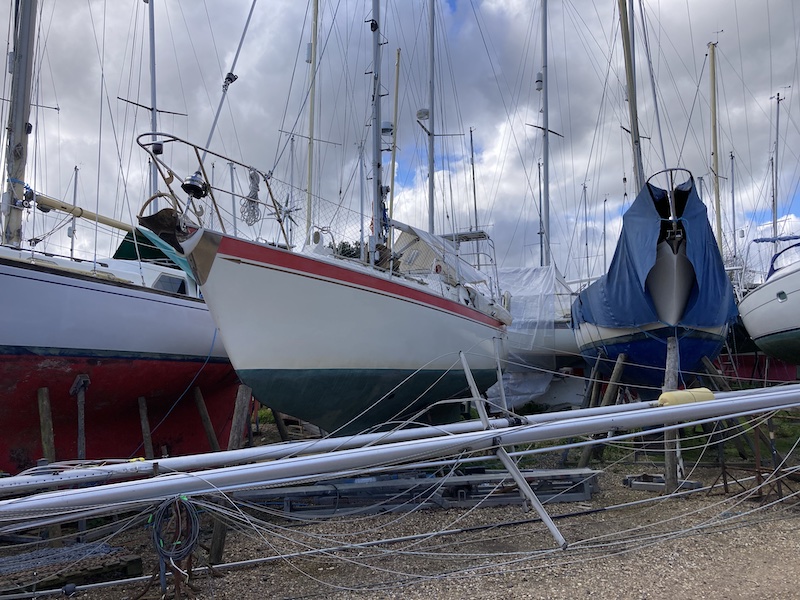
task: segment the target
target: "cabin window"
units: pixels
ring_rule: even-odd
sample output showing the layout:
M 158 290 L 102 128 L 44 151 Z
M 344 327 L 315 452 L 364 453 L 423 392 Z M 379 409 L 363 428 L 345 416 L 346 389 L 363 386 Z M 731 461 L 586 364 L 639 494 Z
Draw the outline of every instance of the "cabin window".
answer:
M 783 291 L 779 291 L 776 295 L 779 302 L 785 302 L 787 299 L 787 294 Z
M 185 278 L 175 276 L 166 274 L 161 274 L 156 280 L 152 288 L 159 290 L 177 294 L 186 295 L 187 291 L 187 287 Z

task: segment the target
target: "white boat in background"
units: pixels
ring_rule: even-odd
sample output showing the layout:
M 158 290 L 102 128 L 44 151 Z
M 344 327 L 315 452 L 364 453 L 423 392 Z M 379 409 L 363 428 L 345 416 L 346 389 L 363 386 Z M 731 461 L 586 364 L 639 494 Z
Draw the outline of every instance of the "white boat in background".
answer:
M 764 282 L 744 295 L 739 304 L 739 312 L 747 331 L 759 349 L 770 356 L 791 364 L 800 365 L 800 241 L 800 236 L 785 236 L 778 238 L 765 238 L 754 240 L 754 242 L 764 242 L 793 241 L 797 242 L 773 255 L 768 274 Z
M 569 316 L 574 295 L 569 286 L 559 275 L 553 264 L 548 266 L 498 268 L 502 288 L 512 296 L 511 309 L 513 321 L 508 327 L 508 356 L 502 378 L 506 406 L 517 409 L 531 402 L 547 406 L 581 405 L 583 382 L 576 378 L 581 393 L 563 392 L 563 384 L 575 368 L 582 369 L 585 361 L 579 351 Z M 503 401 L 498 384 L 488 390 L 489 401 L 496 406 L 502 406 Z
M 295 251 L 283 226 L 287 217 L 272 188 L 285 184 L 250 167 L 166 134 L 142 134 L 138 141 L 158 167 L 171 194 L 172 208 L 140 221 L 185 255 L 214 318 L 237 374 L 261 403 L 281 412 L 312 423 L 330 433 L 353 433 L 376 427 L 393 426 L 408 419 L 444 423 L 461 417 L 462 402 L 440 402 L 471 395 L 459 354 L 463 352 L 480 393 L 496 382 L 505 353 L 506 325 L 511 322 L 507 299 L 500 294 L 491 240 L 481 231 L 440 236 L 387 218 L 385 202 L 388 187 L 383 184 L 379 69 L 374 69 L 371 132 L 373 146 L 371 236 L 363 242 L 363 216 L 360 211 L 350 214 L 335 201 L 317 213 L 335 215 L 337 220 L 308 233 L 306 245 Z M 268 207 L 280 226 L 280 242 L 260 243 L 205 229 L 194 222 L 192 203 L 215 193 L 205 170 L 203 159 L 227 161 L 249 170 L 254 186 L 242 201 L 256 203 L 260 179 L 267 183 Z M 181 182 L 175 173 L 184 172 L 165 163 L 165 156 L 196 156 L 195 173 Z M 374 2 L 370 27 L 373 37 L 373 63 L 380 64 L 379 4 Z M 464 258 L 473 257 L 489 271 L 480 271 Z M 189 197 L 184 205 L 176 193 L 177 184 Z M 468 251 L 468 245 L 480 243 L 479 255 Z M 357 249 L 353 254 L 341 251 L 344 247 Z M 173 144 L 190 144 L 188 151 Z M 349 226 L 339 223 L 349 217 Z

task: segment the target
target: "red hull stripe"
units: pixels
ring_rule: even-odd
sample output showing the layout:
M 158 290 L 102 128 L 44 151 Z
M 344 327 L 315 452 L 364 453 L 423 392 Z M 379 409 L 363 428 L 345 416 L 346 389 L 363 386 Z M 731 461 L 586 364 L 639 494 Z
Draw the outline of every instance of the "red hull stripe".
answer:
M 275 268 L 335 281 L 347 285 L 360 287 L 424 304 L 480 322 L 492 327 L 501 328 L 503 323 L 477 310 L 462 304 L 381 278 L 309 258 L 302 255 L 277 248 L 255 244 L 229 237 L 223 236 L 218 249 L 218 254 L 229 256 L 233 258 L 260 263 Z

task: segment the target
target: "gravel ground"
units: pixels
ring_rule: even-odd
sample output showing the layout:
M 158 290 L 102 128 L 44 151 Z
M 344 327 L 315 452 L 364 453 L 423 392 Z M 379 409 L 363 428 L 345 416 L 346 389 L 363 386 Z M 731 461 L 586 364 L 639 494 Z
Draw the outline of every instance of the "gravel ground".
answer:
M 797 534 L 800 520 L 792 489 L 800 485 L 786 479 L 780 501 L 774 486 L 756 494 L 752 481 L 745 482 L 746 491 L 734 483 L 728 494 L 699 492 L 680 498 L 665 498 L 651 492 L 633 490 L 622 485 L 623 475 L 643 470 L 632 465 L 607 467 L 600 477 L 600 490 L 590 502 L 549 504 L 546 508 L 570 546 L 560 550 L 545 525 L 519 506 L 467 509 L 439 509 L 298 522 L 252 512 L 228 533 L 225 562 L 272 558 L 255 566 L 223 570 L 217 578 L 198 573 L 185 597 L 204 599 L 323 598 L 417 599 L 482 598 L 612 598 L 629 599 L 702 597 L 707 600 L 749 598 L 800 598 L 800 538 Z M 107 541 L 142 556 L 146 576 L 157 572 L 156 553 L 143 527 L 138 526 Z M 101 600 L 162 597 L 157 580 L 145 593 L 145 583 L 78 591 L 76 597 Z M 720 473 L 716 469 L 695 470 L 689 478 L 710 485 Z M 201 543 L 209 544 L 212 528 L 208 514 L 201 519 Z M 424 534 L 420 537 L 399 542 L 354 546 L 393 538 Z M 206 552 L 197 550 L 194 566 L 202 565 Z M 432 535 L 444 530 L 459 530 L 447 535 Z M 744 481 L 748 473 L 733 473 Z M 323 551 L 296 556 L 312 549 Z M 175 594 L 171 581 L 167 595 Z

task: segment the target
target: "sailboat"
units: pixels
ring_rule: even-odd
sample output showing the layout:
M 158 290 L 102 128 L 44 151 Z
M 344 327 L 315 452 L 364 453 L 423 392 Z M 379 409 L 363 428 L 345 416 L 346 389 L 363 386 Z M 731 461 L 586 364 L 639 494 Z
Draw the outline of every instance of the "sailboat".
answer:
M 772 257 L 767 277 L 763 283 L 746 294 L 739 303 L 739 311 L 743 322 L 747 331 L 760 350 L 773 357 L 791 364 L 800 364 L 800 310 L 797 305 L 800 300 L 800 236 L 783 236 L 776 238 L 761 238 L 753 241 L 772 243 L 784 241 L 793 243 L 777 253 Z
M 316 229 L 302 248 L 294 249 L 285 233 L 281 242 L 259 243 L 201 227 L 184 208 L 180 188 L 188 195 L 186 204 L 214 193 L 199 159 L 195 173 L 178 184 L 177 171 L 163 161 L 169 144 L 189 144 L 189 153 L 181 149 L 176 155 L 220 156 L 176 137 L 158 133 L 157 145 L 166 151 L 154 154 L 151 134 L 140 136 L 139 143 L 158 165 L 171 192 L 174 206 L 149 219 L 140 220 L 186 257 L 215 320 L 237 374 L 263 405 L 312 423 L 330 433 L 349 433 L 411 420 L 431 422 L 459 418 L 460 405 L 438 401 L 462 397 L 469 387 L 458 353 L 462 352 L 479 392 L 495 383 L 505 351 L 506 326 L 512 319 L 498 287 L 496 274 L 487 274 L 467 262 L 462 247 L 480 236 L 484 249 L 490 247 L 483 235 L 439 235 L 388 218 L 383 204 L 387 189 L 382 178 L 381 158 L 379 2 L 374 2 L 370 27 L 373 34 L 373 113 L 371 123 L 373 151 L 371 235 L 362 257 L 349 257 L 339 251 L 343 243 L 326 242 L 327 228 Z M 243 164 L 266 183 L 272 208 L 280 223 L 282 213 L 271 188 L 281 183 Z
M 609 359 L 601 363 L 608 374 L 617 357 L 623 353 L 629 358 L 624 371 L 624 381 L 633 385 L 660 387 L 664 380 L 667 338 L 674 337 L 678 343 L 680 372 L 683 381 L 690 382 L 701 369 L 702 358 L 715 359 L 723 346 L 728 327 L 736 320 L 736 308 L 732 289 L 708 220 L 705 206 L 698 196 L 693 177 L 687 172 L 689 178 L 664 190 L 650 182 L 658 173 L 652 176 L 623 217 L 622 231 L 608 272 L 581 292 L 573 304 L 572 315 L 576 338 L 581 352 L 591 364 L 599 356 Z M 671 170 L 670 181 L 674 182 L 676 170 Z
M 639 190 L 637 197 L 623 216 L 622 230 L 607 273 L 580 292 L 572 307 L 573 328 L 580 351 L 589 364 L 595 364 L 608 376 L 622 354 L 627 358 L 621 380 L 628 385 L 660 389 L 665 382 L 669 338 L 676 340 L 678 381 L 683 384 L 690 384 L 702 370 L 703 358 L 714 360 L 722 349 L 728 330 L 737 317 L 734 295 L 705 207 L 698 194 L 692 174 L 685 168 L 666 168 L 644 180 L 633 64 L 633 52 L 626 3 L 619 0 L 619 16 L 624 54 L 635 180 Z M 656 186 L 654 180 L 662 176 L 667 183 L 665 190 Z M 662 146 L 662 159 L 666 162 Z
M 72 208 L 25 187 L 25 179 L 36 1 L 20 3 L 14 57 L 13 99 L 9 123 L 9 187 L 3 205 L 4 234 L 0 252 L 0 302 L 4 308 L 0 316 L 0 423 L 4 424 L 0 444 L 0 471 L 16 472 L 32 466 L 43 456 L 37 398 L 50 397 L 56 460 L 126 458 L 144 454 L 139 401 L 143 398 L 152 428 L 152 439 L 158 454 L 184 454 L 210 450 L 195 402 L 195 388 L 200 390 L 217 436 L 227 435 L 238 382 L 195 281 L 175 265 L 119 259 L 81 260 L 22 248 L 22 211 L 29 206 L 44 210 Z M 133 227 L 78 209 L 86 217 L 131 232 Z M 85 396 L 85 421 L 79 425 L 77 399 L 79 391 Z M 85 429 L 85 456 L 79 456 L 78 430 Z M 139 237 L 130 238 L 143 253 Z M 163 263 L 170 262 L 159 252 Z

